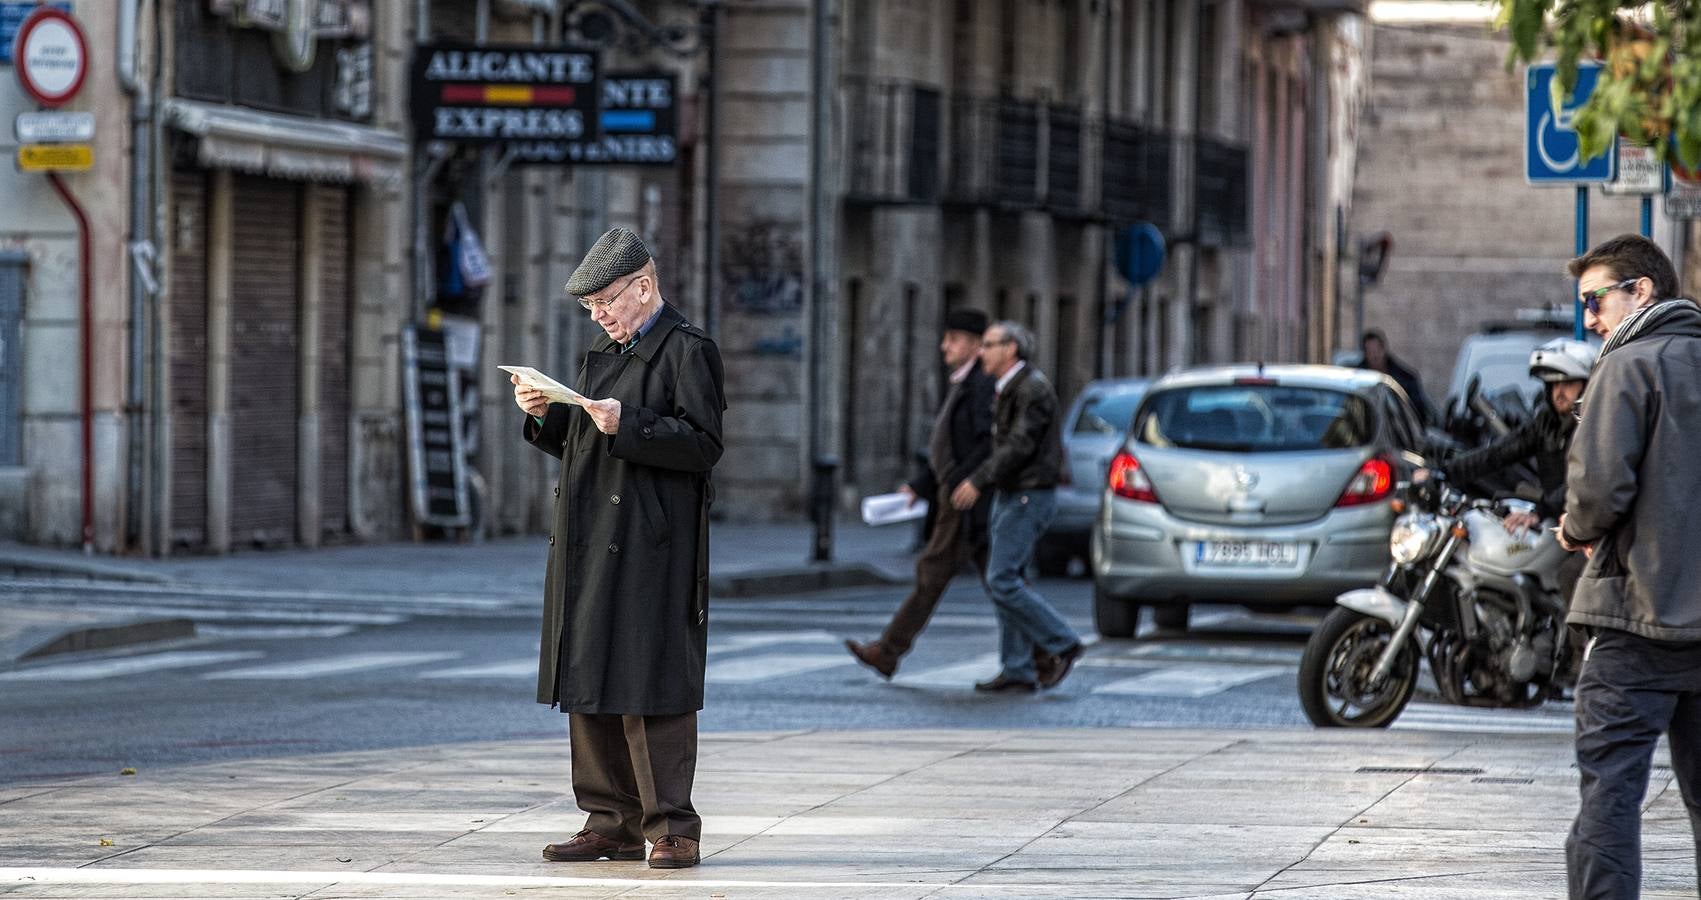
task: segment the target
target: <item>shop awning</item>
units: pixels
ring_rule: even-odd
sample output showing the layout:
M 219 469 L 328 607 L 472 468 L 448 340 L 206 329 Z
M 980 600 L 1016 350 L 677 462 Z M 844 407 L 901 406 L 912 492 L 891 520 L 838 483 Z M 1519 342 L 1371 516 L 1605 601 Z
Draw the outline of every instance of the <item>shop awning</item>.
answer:
M 381 129 L 344 122 L 262 112 L 256 110 L 173 98 L 166 103 L 165 112 L 169 124 L 198 138 L 197 159 L 203 166 L 261 173 L 277 178 L 350 183 L 399 184 L 409 144 L 401 135 Z

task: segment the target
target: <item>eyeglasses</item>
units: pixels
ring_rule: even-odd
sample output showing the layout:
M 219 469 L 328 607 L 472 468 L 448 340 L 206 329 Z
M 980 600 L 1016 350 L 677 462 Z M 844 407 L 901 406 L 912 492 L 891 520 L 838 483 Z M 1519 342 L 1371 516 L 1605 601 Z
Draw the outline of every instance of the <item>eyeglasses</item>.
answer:
M 1590 314 L 1598 316 L 1600 312 L 1600 302 L 1613 291 L 1622 289 L 1627 290 L 1642 279 L 1639 277 L 1624 280 L 1617 283 L 1581 293 L 1579 299 L 1583 306 Z
M 605 311 L 625 293 L 638 278 L 634 277 L 613 296 L 602 300 L 590 300 L 582 297 L 577 301 L 586 311 Z

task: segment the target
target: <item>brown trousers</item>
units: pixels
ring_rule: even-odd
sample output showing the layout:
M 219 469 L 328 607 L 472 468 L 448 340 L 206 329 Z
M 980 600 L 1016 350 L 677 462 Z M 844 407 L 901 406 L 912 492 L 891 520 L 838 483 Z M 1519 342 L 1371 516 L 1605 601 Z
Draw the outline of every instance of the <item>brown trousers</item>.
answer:
M 878 641 L 879 650 L 893 660 L 900 658 L 910 650 L 916 637 L 925 629 L 945 589 L 968 561 L 972 560 L 984 584 L 988 550 L 984 535 L 970 533 L 967 513 L 956 510 L 950 503 L 951 487 L 941 486 L 933 501 L 936 514 L 934 529 L 928 543 L 916 560 L 914 588 L 899 607 Z
M 700 840 L 702 823 L 691 802 L 697 751 L 696 712 L 659 716 L 570 714 L 571 770 L 576 803 L 589 815 L 584 827 L 604 837 L 630 845 L 671 835 Z

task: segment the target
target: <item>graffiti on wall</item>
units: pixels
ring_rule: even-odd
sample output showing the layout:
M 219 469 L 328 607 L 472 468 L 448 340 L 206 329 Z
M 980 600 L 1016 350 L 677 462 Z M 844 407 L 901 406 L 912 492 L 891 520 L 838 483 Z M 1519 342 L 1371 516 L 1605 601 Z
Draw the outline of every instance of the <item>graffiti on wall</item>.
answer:
M 768 220 L 758 220 L 733 229 L 723 238 L 722 250 L 723 296 L 731 310 L 752 314 L 769 315 L 796 312 L 803 307 L 803 259 L 795 224 Z

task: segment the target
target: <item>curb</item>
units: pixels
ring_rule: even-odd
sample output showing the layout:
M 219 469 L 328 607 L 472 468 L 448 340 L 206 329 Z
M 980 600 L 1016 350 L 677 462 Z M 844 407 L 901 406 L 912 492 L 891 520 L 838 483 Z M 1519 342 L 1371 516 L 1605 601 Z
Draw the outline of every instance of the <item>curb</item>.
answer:
M 166 583 L 171 580 L 165 575 L 138 571 L 131 567 L 97 559 L 77 560 L 0 553 L 0 578 L 39 578 L 78 579 L 92 581 L 117 581 L 141 583 Z

